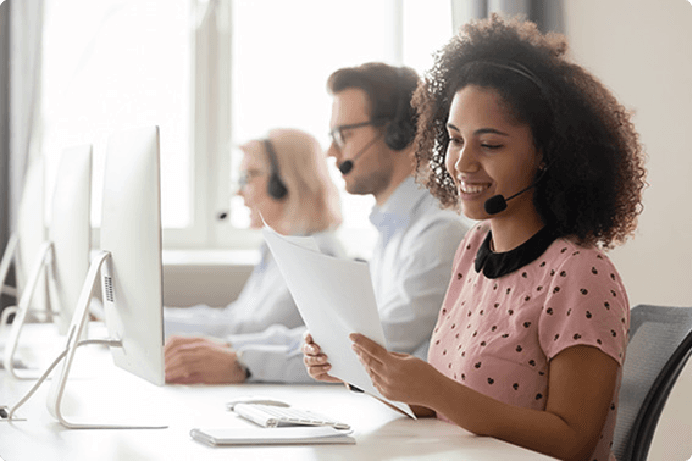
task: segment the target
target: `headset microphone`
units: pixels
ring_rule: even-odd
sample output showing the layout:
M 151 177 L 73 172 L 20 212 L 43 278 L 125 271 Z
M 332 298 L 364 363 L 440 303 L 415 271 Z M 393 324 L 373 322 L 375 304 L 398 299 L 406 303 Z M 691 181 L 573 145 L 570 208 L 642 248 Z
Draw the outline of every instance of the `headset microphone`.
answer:
M 354 164 L 353 160 L 347 160 L 338 165 L 338 170 L 344 175 L 349 174 L 352 169 L 354 165 Z
M 505 210 L 507 206 L 507 202 L 530 189 L 536 186 L 538 182 L 542 179 L 547 169 L 547 168 L 543 163 L 539 168 L 538 176 L 536 178 L 530 185 L 507 198 L 500 194 L 492 196 L 484 202 L 484 209 L 488 214 L 493 215 L 501 212 Z
M 532 188 L 536 185 L 536 182 L 532 183 L 532 184 L 507 198 L 500 194 L 493 196 L 484 202 L 484 209 L 488 214 L 493 215 L 501 212 L 505 210 L 507 206 L 507 202 L 512 199 Z
M 349 174 L 352 170 L 354 166 L 354 162 L 373 144 L 382 136 L 378 136 L 374 138 L 350 159 L 345 161 L 338 165 L 338 170 L 344 175 Z

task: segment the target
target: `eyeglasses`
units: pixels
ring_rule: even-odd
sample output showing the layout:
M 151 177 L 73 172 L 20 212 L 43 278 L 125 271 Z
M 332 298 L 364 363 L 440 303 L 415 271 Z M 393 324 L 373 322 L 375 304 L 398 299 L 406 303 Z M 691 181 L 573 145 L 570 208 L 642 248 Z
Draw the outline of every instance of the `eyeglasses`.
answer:
M 344 131 L 347 130 L 359 128 L 367 126 L 378 125 L 387 119 L 383 118 L 378 118 L 365 122 L 339 125 L 333 128 L 329 133 L 331 139 L 333 144 L 340 150 L 344 148 L 345 144 Z
M 266 175 L 267 173 L 263 171 L 255 169 L 245 171 L 241 172 L 240 176 L 237 181 L 235 189 L 239 190 L 243 189 L 246 185 L 256 178 Z

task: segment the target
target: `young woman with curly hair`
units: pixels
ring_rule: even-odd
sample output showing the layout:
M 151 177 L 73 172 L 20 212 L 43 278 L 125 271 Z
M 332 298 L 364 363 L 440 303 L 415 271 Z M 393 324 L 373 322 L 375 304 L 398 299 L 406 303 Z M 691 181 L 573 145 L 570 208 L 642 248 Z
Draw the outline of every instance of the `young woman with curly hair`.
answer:
M 633 233 L 641 207 L 641 196 L 645 181 L 644 157 L 628 113 L 595 77 L 565 58 L 566 44 L 563 36 L 541 34 L 532 23 L 493 17 L 469 25 L 441 51 L 425 83 L 417 91 L 413 103 L 419 114 L 416 161 L 419 176 L 443 203 L 480 222 L 461 243 L 455 257 L 452 277 L 431 341 L 428 362 L 388 351 L 362 335 L 352 335 L 353 347 L 384 397 L 409 403 L 419 416 L 436 416 L 478 434 L 496 437 L 564 460 L 610 460 L 620 381 L 629 325 L 629 302 L 619 274 L 603 251 Z M 305 345 L 305 363 L 312 376 L 321 380 L 328 372 L 327 359 L 315 345 Z

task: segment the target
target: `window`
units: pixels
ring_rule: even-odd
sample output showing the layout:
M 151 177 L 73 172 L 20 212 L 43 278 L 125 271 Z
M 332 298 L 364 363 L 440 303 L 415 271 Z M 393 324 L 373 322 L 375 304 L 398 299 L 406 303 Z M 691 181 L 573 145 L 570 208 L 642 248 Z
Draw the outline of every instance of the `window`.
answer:
M 161 132 L 162 223 L 164 227 L 171 229 L 188 229 L 192 222 L 192 181 L 189 172 L 193 163 L 191 153 L 190 112 L 191 51 L 189 0 L 47 0 L 45 6 L 43 59 L 42 64 L 42 150 L 46 153 L 49 173 L 55 171 L 61 151 L 67 146 L 86 143 L 94 144 L 93 226 L 99 227 L 101 212 L 101 187 L 107 138 L 111 133 L 130 128 L 159 124 Z M 54 179 L 49 174 L 48 192 Z
M 264 135 L 270 128 L 287 126 L 303 129 L 315 135 L 326 149 L 330 142 L 327 135 L 332 102 L 326 90 L 327 77 L 336 69 L 369 61 L 380 61 L 411 66 L 423 73 L 432 63 L 430 55 L 451 37 L 451 11 L 449 2 L 424 0 L 389 1 L 353 0 L 344 3 L 316 0 L 293 1 L 267 0 L 249 2 L 238 0 L 233 2 L 232 95 L 232 133 L 235 144 Z M 354 255 L 367 256 L 375 238 L 375 232 L 367 219 L 374 201 L 372 197 L 352 196 L 344 192 L 343 181 L 334 165 L 330 170 L 336 183 L 340 186 L 344 221 L 340 235 Z M 230 214 L 235 227 L 248 226 L 240 197 L 231 197 Z M 236 169 L 240 159 L 232 154 L 231 175 Z
M 235 148 L 249 139 L 261 136 L 274 127 L 296 127 L 314 134 L 326 149 L 331 100 L 325 89 L 328 75 L 338 68 L 375 60 L 412 66 L 421 72 L 429 67 L 431 54 L 451 36 L 451 9 L 448 0 L 333 1 L 313 0 L 45 0 L 41 109 L 42 121 L 42 149 L 47 155 L 48 172 L 55 171 L 61 149 L 74 144 L 91 143 L 95 146 L 93 224 L 97 231 L 100 220 L 100 189 L 107 136 L 116 131 L 153 124 L 161 126 L 162 217 L 165 248 L 252 248 L 261 241 L 258 234 L 247 229 L 247 215 L 239 197 L 233 197 L 230 185 L 240 160 Z M 372 198 L 343 194 L 344 222 L 342 236 L 354 254 L 366 255 L 376 236 L 368 221 Z M 338 170 L 331 168 L 335 182 L 344 190 Z M 53 180 L 49 172 L 48 191 Z

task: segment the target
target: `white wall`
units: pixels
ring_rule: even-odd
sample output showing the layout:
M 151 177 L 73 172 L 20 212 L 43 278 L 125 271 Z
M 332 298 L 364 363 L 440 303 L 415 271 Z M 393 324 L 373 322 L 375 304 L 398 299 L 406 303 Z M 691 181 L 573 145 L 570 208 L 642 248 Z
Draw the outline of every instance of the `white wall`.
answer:
M 685 0 L 565 0 L 566 30 L 574 58 L 594 73 L 613 90 L 625 106 L 636 111 L 634 120 L 648 155 L 648 181 L 650 185 L 644 194 L 644 212 L 640 219 L 636 237 L 610 254 L 624 279 L 632 306 L 641 303 L 692 306 L 692 6 Z
M 687 0 L 565 0 L 566 31 L 575 60 L 586 66 L 611 88 L 626 106 L 636 111 L 634 120 L 648 155 L 649 187 L 644 194 L 644 212 L 640 219 L 636 238 L 612 252 L 611 256 L 623 277 L 632 305 L 643 303 L 692 307 L 692 7 Z M 673 391 L 659 423 L 649 455 L 649 460 L 683 461 L 692 458 L 692 366 L 687 366 Z
M 253 266 L 245 264 L 234 264 L 230 263 L 224 265 L 210 264 L 163 265 L 164 288 L 164 306 L 187 307 L 201 304 L 214 307 L 225 307 L 237 298 L 252 270 Z

